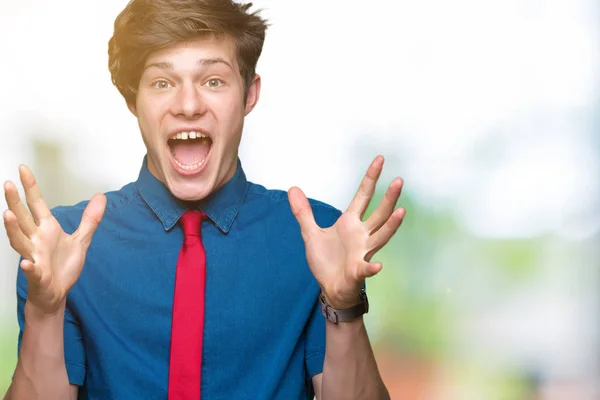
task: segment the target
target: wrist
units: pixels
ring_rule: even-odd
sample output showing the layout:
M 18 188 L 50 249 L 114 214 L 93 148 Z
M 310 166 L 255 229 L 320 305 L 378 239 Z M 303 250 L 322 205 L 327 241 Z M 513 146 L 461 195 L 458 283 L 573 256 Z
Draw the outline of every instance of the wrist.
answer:
M 362 297 L 361 299 L 363 285 L 355 287 L 357 288 L 345 292 L 329 290 L 329 291 L 322 287 L 321 290 L 321 295 L 324 299 L 327 304 L 333 308 L 338 309 L 345 309 L 353 307 L 362 302 Z
M 358 301 L 335 303 L 335 306 L 329 303 L 323 292 L 319 297 L 321 311 L 328 321 L 337 324 L 340 322 L 349 322 L 357 320 L 359 317 L 362 321 L 363 314 L 368 313 L 369 309 L 368 297 L 365 290 L 361 289 L 360 293 L 356 297 Z M 348 304 L 352 304 L 353 305 L 345 306 Z
M 34 321 L 39 322 L 55 320 L 59 318 L 63 318 L 66 306 L 66 299 L 64 299 L 54 307 L 48 308 L 41 308 L 33 303 L 29 300 L 27 300 L 24 309 L 24 313 L 26 321 L 30 322 Z

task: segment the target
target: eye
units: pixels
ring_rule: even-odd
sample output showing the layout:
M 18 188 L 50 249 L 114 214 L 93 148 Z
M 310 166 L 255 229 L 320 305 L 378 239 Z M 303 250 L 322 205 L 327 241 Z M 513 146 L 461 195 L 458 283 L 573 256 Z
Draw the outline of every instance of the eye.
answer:
M 158 81 L 154 81 L 152 84 L 153 87 L 159 89 L 167 89 L 171 87 L 171 85 L 168 81 L 164 80 L 156 80 Z
M 220 87 L 223 83 L 220 79 L 218 79 L 214 78 L 207 81 L 205 85 L 212 88 L 216 88 Z

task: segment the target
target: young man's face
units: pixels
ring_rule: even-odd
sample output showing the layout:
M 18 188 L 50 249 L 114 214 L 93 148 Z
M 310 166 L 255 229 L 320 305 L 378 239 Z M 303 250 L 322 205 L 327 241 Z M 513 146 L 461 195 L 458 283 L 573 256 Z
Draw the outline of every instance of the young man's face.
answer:
M 135 106 L 130 106 L 131 111 L 136 115 L 147 151 L 149 171 L 167 186 L 173 195 L 182 200 L 200 200 L 223 185 L 235 172 L 244 118 L 253 108 L 258 100 L 260 89 L 260 79 L 257 75 L 250 86 L 246 102 L 244 102 L 244 87 L 237 61 L 235 44 L 231 38 L 208 37 L 174 45 L 150 54 L 141 77 Z

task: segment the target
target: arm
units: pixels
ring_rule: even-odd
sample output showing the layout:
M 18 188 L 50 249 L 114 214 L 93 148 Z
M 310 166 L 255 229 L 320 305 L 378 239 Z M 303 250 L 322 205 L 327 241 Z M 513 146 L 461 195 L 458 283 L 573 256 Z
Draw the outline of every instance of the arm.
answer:
M 66 234 L 43 200 L 33 174 L 26 166 L 20 166 L 19 171 L 30 213 L 21 200 L 16 187 L 11 181 L 4 184 L 6 202 L 9 209 L 3 213 L 4 224 L 11 247 L 21 255 L 20 272 L 17 280 L 19 304 L 18 311 L 22 333 L 19 356 L 13 380 L 5 398 L 12 400 L 49 399 L 63 400 L 77 397 L 78 388 L 70 385 L 66 369 L 64 348 L 66 301 L 67 293 L 79 277 L 85 261 L 85 257 L 93 235 L 103 215 L 107 200 L 103 195 L 95 196 L 84 210 L 80 227 L 71 235 Z
M 390 400 L 390 397 L 378 371 L 376 361 L 368 337 L 363 318 L 360 317 L 353 321 L 340 323 L 336 325 L 326 321 L 326 351 L 323 372 L 312 378 L 317 400 L 341 399 L 345 398 Z
M 46 315 L 28 302 L 25 306 L 25 324 L 19 357 L 12 383 L 6 395 L 4 400 L 37 399 L 68 399 L 77 400 L 78 386 L 69 384 L 64 357 L 64 344 L 63 340 L 64 328 L 64 303 L 54 315 Z
M 362 220 L 374 193 L 376 184 L 382 170 L 383 157 L 377 157 L 369 167 L 357 193 L 348 208 L 331 227 L 323 229 L 316 224 L 309 201 L 299 188 L 292 188 L 288 193 L 291 209 L 298 222 L 305 245 L 307 262 L 328 304 L 335 309 L 346 309 L 357 304 L 358 295 L 366 280 L 381 271 L 382 263 L 369 261 L 391 238 L 400 226 L 405 214 L 404 208 L 395 208 L 404 182 L 400 179 L 394 179 L 381 202 L 369 218 Z M 379 374 L 362 317 L 349 322 L 341 322 L 336 325 L 326 320 L 326 348 L 323 373 L 313 378 L 317 398 L 326 400 L 345 399 L 389 399 L 389 395 Z

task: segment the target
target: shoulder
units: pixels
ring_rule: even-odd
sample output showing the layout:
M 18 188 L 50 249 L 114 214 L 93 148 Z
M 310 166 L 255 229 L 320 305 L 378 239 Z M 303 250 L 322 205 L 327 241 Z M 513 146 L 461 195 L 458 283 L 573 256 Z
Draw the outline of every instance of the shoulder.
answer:
M 54 207 L 50 210 L 62 227 L 67 233 L 72 233 L 79 225 L 83 213 L 90 200 L 84 200 L 72 205 L 63 205 Z M 117 190 L 106 192 L 104 194 L 107 200 L 106 208 L 103 220 L 112 213 L 118 212 L 123 208 L 132 203 L 139 196 L 134 181 Z
M 289 217 L 294 218 L 289 205 L 288 192 L 280 189 L 269 189 L 262 185 L 250 182 L 248 182 L 248 189 L 246 199 L 246 204 L 251 207 L 261 209 L 277 215 L 285 215 Z M 333 225 L 342 213 L 339 209 L 330 204 L 313 198 L 308 198 L 316 221 L 321 227 L 327 227 Z

